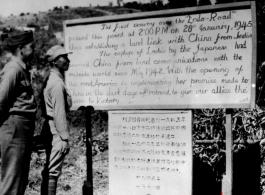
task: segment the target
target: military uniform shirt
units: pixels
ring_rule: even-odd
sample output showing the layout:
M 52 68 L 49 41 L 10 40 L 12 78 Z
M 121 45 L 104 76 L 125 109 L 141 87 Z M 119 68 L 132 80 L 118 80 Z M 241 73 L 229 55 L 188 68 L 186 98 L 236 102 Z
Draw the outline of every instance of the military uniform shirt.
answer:
M 30 74 L 27 69 L 26 64 L 16 57 L 12 55 L 10 62 L 8 62 L 0 73 L 0 116 L 5 116 L 12 113 L 20 114 L 35 114 L 37 109 L 34 93 L 31 85 L 30 78 Z
M 71 106 L 71 99 L 69 93 L 68 93 L 65 85 L 63 76 L 61 74 L 58 70 L 52 69 L 51 70 L 48 81 L 43 93 L 45 102 L 46 115 L 52 117 L 54 122 L 55 126 L 57 132 L 60 136 L 62 140 L 68 140 L 69 138 L 69 125 L 67 121 L 67 113 L 69 110 Z M 52 132 L 52 133 L 56 133 L 56 132 Z

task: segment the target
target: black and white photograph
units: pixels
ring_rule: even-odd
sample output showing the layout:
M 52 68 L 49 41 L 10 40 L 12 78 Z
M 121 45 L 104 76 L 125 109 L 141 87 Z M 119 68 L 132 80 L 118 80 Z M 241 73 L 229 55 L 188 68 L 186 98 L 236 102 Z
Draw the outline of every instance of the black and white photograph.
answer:
M 265 53 L 265 1 L 224 0 L 76 0 L 0 0 L 0 195 L 265 195 Z

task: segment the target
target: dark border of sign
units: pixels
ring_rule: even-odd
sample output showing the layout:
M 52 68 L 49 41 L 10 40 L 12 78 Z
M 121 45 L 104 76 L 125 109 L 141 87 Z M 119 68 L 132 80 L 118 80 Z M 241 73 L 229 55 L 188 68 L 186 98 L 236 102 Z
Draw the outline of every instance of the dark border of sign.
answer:
M 84 25 L 102 23 L 115 22 L 144 19 L 148 18 L 152 18 L 167 17 L 185 15 L 189 14 L 208 13 L 212 11 L 219 11 L 236 10 L 251 9 L 252 25 L 252 60 L 251 87 L 250 102 L 244 103 L 242 102 L 238 104 L 212 104 L 196 105 L 192 104 L 184 105 L 150 105 L 146 106 L 140 105 L 116 106 L 99 106 L 94 109 L 101 110 L 116 110 L 120 109 L 124 110 L 129 109 L 191 109 L 214 108 L 255 108 L 256 104 L 256 74 L 257 52 L 257 33 L 256 10 L 256 6 L 255 1 L 247 1 L 249 2 L 232 3 L 216 5 L 202 6 L 185 8 L 177 9 L 172 9 L 160 11 L 145 12 L 128 14 L 98 17 L 78 19 L 68 20 L 64 21 L 63 24 L 64 35 L 65 37 L 66 28 L 68 27 Z M 75 110 L 79 108 L 71 108 Z

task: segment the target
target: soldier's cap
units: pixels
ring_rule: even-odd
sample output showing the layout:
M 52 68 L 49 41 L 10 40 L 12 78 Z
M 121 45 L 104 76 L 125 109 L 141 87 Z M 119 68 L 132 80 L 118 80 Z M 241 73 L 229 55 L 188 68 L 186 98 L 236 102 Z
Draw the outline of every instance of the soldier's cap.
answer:
M 55 59 L 59 56 L 63 55 L 72 54 L 72 52 L 68 52 L 60 45 L 56 45 L 52 47 L 47 51 L 46 56 L 49 62 L 53 61 Z
M 31 31 L 27 31 L 17 34 L 13 35 L 9 35 L 8 41 L 8 45 L 12 47 L 21 45 L 23 46 L 34 41 L 34 39 L 33 32 Z

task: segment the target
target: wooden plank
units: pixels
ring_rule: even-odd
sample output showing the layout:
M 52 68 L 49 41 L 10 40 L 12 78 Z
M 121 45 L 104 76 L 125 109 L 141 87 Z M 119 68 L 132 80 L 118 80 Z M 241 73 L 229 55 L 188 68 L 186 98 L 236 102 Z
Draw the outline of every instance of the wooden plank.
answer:
M 256 94 L 256 75 L 257 57 L 257 29 L 256 12 L 256 3 L 255 1 L 251 1 L 252 20 L 252 55 L 252 86 L 251 91 L 252 95 L 250 96 L 254 99 L 251 102 L 251 106 L 253 109 L 256 105 L 255 106 Z
M 167 16 L 165 17 L 171 16 L 178 15 L 202 13 L 214 11 L 238 9 L 246 8 L 250 8 L 251 3 L 247 1 L 246 2 L 234 3 L 213 5 L 201 6 L 192 7 L 177 9 L 173 9 L 158 11 L 146 12 L 138 13 L 126 14 L 110 16 L 87 18 L 79 19 L 67 20 L 63 22 L 64 26 L 68 27 L 71 26 L 80 25 L 84 25 L 98 23 L 102 23 L 119 21 L 137 19 L 141 19 L 151 17 L 162 17 Z
M 195 140 L 195 144 L 207 144 L 222 143 L 226 143 L 226 140 Z M 238 141 L 233 141 L 233 144 L 254 144 L 260 141 L 261 140 L 248 140 L 244 141 L 242 140 L 236 140 Z
M 89 106 L 85 108 L 86 127 L 86 147 L 87 165 L 87 179 L 88 180 L 84 181 L 84 184 L 82 188 L 83 192 L 83 195 L 93 195 L 93 168 L 92 149 L 92 131 L 91 116 L 93 109 L 93 107 L 89 107 Z
M 226 112 L 226 152 L 226 172 L 224 176 L 223 175 L 222 186 L 222 191 L 223 195 L 232 195 L 233 177 L 233 171 L 232 167 L 233 163 L 233 151 L 232 149 L 233 145 L 232 126 L 232 110 L 227 109 Z

